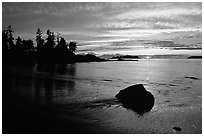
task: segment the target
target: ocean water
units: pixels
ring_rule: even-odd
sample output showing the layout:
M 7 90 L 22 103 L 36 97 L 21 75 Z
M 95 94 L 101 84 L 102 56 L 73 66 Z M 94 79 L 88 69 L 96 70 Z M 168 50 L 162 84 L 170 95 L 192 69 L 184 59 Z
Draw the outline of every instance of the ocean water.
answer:
M 172 128 L 178 126 L 182 128 L 182 132 L 187 133 L 201 133 L 202 127 L 202 64 L 202 60 L 186 59 L 142 59 L 138 61 L 119 61 L 97 62 L 86 63 L 64 64 L 28 64 L 8 65 L 3 67 L 3 72 L 6 72 L 9 77 L 10 91 L 11 94 L 24 99 L 38 104 L 55 108 L 68 116 L 72 116 L 92 121 L 100 125 L 115 129 L 122 133 L 178 133 Z M 155 104 L 152 110 L 142 116 L 137 115 L 134 111 L 124 108 L 120 102 L 114 96 L 122 89 L 135 84 L 143 84 L 146 89 L 154 95 L 155 99 Z

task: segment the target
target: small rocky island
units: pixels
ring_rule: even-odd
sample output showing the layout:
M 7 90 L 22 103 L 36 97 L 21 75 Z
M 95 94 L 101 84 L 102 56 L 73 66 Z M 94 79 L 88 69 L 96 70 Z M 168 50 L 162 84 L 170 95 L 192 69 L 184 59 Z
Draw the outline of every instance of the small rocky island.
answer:
M 202 59 L 202 56 L 191 56 L 186 59 Z
M 114 56 L 109 59 L 111 61 L 138 61 L 139 57 L 140 56 L 134 55 L 122 55 L 118 56 Z

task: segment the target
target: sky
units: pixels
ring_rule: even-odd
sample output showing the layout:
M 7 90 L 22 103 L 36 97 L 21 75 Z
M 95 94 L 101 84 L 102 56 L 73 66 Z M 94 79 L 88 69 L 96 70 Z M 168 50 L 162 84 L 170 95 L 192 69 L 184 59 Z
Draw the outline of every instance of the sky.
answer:
M 55 32 L 59 32 L 68 42 L 72 40 L 78 42 L 78 49 L 77 53 L 93 53 L 98 55 L 109 54 L 114 54 L 147 55 L 179 54 L 198 55 L 202 55 L 202 2 L 182 2 L 178 3 L 168 2 L 122 2 L 100 2 L 94 3 L 78 2 L 74 3 L 68 2 L 50 2 L 52 3 L 44 2 L 30 2 L 26 3 L 20 2 L 2 2 L 2 28 L 5 29 L 8 25 L 12 25 L 15 37 L 19 36 L 25 39 L 30 39 L 35 40 L 35 35 L 38 27 L 43 31 L 45 38 L 47 28 Z

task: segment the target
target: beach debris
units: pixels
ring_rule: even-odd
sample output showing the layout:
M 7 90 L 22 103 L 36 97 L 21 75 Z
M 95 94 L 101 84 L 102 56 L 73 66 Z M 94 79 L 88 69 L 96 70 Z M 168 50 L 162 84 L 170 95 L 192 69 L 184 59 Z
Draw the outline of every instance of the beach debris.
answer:
M 150 111 L 153 108 L 155 100 L 154 101 L 154 96 L 149 92 L 146 90 L 142 84 L 137 84 L 128 87 L 120 91 L 115 97 L 120 100 L 124 107 L 128 109 L 131 109 L 137 113 L 141 115 L 146 112 Z
M 181 130 L 181 128 L 179 127 L 173 127 L 174 130 L 180 132 Z
M 101 80 L 104 81 L 106 81 L 109 82 L 114 80 L 106 79 Z

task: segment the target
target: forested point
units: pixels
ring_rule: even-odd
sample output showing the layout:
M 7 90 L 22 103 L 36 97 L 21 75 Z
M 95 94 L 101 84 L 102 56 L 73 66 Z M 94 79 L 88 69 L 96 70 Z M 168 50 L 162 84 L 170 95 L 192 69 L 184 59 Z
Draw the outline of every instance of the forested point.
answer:
M 16 39 L 13 35 L 14 31 L 10 24 L 6 30 L 2 30 L 2 57 L 3 63 L 16 62 L 20 62 L 18 61 L 25 62 L 29 62 L 60 63 L 66 63 L 83 62 L 100 61 L 104 61 L 94 55 L 76 55 L 75 53 L 77 49 L 77 42 L 73 41 L 68 42 L 58 33 L 56 34 L 49 29 L 47 30 L 45 39 L 44 40 L 42 36 L 43 32 L 38 27 L 36 34 L 36 44 L 34 47 L 34 42 L 30 39 L 22 39 L 19 35 Z

